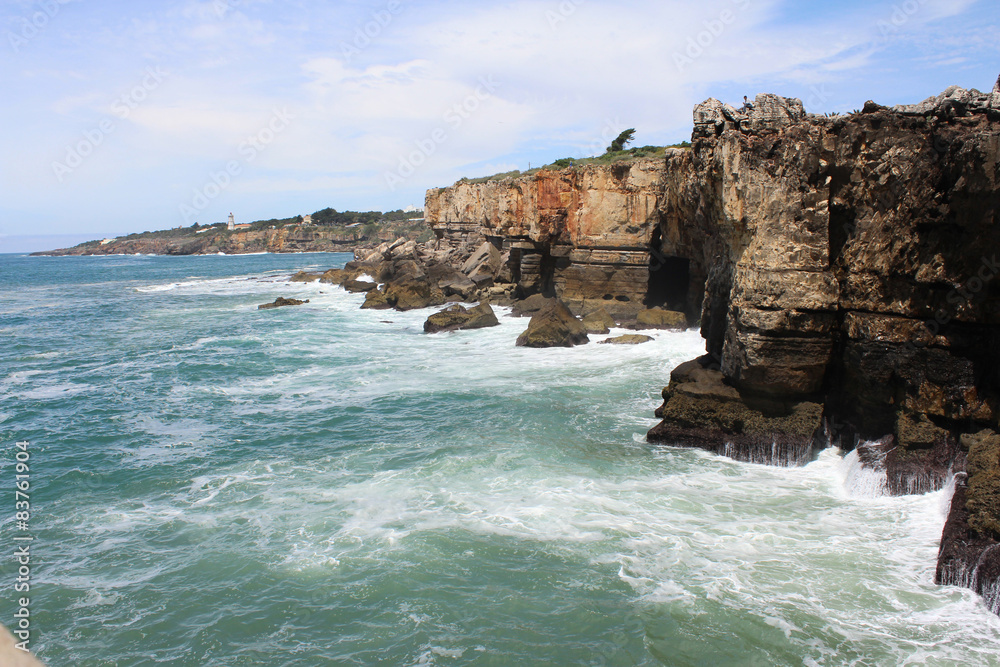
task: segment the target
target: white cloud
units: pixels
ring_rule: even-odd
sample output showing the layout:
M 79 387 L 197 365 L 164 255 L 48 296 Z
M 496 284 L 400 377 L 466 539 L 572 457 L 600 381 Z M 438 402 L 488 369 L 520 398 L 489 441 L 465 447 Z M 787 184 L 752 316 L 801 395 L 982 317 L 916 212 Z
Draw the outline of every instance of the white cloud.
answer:
M 607 0 L 517 0 L 505 3 L 408 2 L 357 54 L 341 51 L 378 7 L 343 3 L 281 3 L 241 0 L 220 16 L 216 1 L 189 1 L 179 6 L 126 5 L 114 16 L 86 3 L 73 3 L 73 20 L 55 21 L 1 77 L 13 103 L 0 110 L 5 126 L 20 129 L 4 138 L 3 196 L 11 206 L 27 210 L 49 207 L 47 217 L 88 209 L 94 220 L 127 182 L 137 197 L 170 203 L 200 185 L 206 174 L 238 156 L 239 144 L 265 127 L 275 109 L 289 109 L 294 118 L 257 157 L 230 191 L 271 210 L 306 197 L 343 209 L 342 200 L 368 199 L 367 208 L 402 205 L 391 197 L 418 199 L 421 188 L 447 184 L 472 171 L 525 168 L 529 161 L 599 153 L 618 131 L 636 126 L 638 143 L 675 141 L 689 133 L 692 106 L 706 97 L 739 96 L 767 90 L 802 96 L 814 112 L 853 105 L 891 85 L 915 101 L 934 93 L 921 78 L 930 64 L 974 71 L 983 51 L 998 48 L 983 13 L 997 19 L 996 5 L 972 0 L 926 0 L 887 38 L 878 21 L 893 21 L 894 4 L 849 5 L 814 16 L 821 7 L 784 0 L 637 1 L 625 5 Z M 54 196 L 51 163 L 86 131 L 111 118 L 116 130 Z M 110 102 L 132 89 L 148 66 L 163 66 L 171 75 L 123 119 L 110 112 Z M 383 177 L 430 144 L 434 143 L 397 196 L 387 192 Z M 494 82 L 484 96 L 482 79 Z M 679 67 L 677 55 L 691 59 Z

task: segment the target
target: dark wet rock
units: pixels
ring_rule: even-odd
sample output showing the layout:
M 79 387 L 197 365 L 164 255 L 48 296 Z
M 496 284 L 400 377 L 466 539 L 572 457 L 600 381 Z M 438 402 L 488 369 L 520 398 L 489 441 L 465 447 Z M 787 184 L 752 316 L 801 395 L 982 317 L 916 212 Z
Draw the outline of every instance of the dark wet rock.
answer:
M 963 472 L 956 475 L 955 488 L 948 517 L 943 531 L 937 564 L 935 582 L 941 585 L 950 585 L 970 588 L 982 596 L 987 607 L 996 614 L 1000 614 L 1000 542 L 994 532 L 980 533 L 970 527 L 969 494 L 967 477 Z
M 290 282 L 297 283 L 309 283 L 319 281 L 324 274 L 323 273 L 300 271 L 290 278 Z
M 434 333 L 458 330 L 486 328 L 500 325 L 499 321 L 489 303 L 484 303 L 468 309 L 460 305 L 454 305 L 430 316 L 424 324 L 424 332 L 429 333 Z
M 710 367 L 711 358 L 703 358 L 679 365 L 672 373 L 670 385 L 663 391 L 664 403 L 655 413 L 663 422 L 648 432 L 647 440 L 669 445 L 698 447 L 741 460 L 778 465 L 801 465 L 811 461 L 813 435 L 822 421 L 822 404 L 805 401 L 780 401 L 741 394 L 736 388 L 726 383 L 722 372 Z
M 655 340 L 651 337 L 646 335 L 636 334 L 628 334 L 610 338 L 599 342 L 602 344 L 625 345 L 637 345 Z
M 574 316 L 562 302 L 556 301 L 533 315 L 526 330 L 516 341 L 517 346 L 538 348 L 551 347 L 569 347 L 589 343 L 589 338 L 582 322 Z
M 279 297 L 273 302 L 257 306 L 259 310 L 275 309 L 276 308 L 288 306 L 297 306 L 309 303 L 309 300 L 301 300 L 289 298 Z

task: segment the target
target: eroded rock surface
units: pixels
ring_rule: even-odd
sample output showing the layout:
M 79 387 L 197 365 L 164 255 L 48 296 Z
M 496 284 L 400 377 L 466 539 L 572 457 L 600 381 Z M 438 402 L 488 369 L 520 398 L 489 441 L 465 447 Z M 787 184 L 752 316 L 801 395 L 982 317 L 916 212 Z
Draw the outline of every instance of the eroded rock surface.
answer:
M 457 304 L 450 306 L 444 310 L 430 316 L 424 324 L 424 333 L 434 333 L 460 330 L 486 328 L 500 325 L 499 321 L 489 303 L 483 303 L 470 309 Z
M 581 321 L 576 318 L 564 303 L 560 301 L 555 301 L 532 316 L 527 329 L 516 341 L 517 346 L 541 348 L 548 347 L 569 347 L 589 343 L 589 338 L 586 329 Z

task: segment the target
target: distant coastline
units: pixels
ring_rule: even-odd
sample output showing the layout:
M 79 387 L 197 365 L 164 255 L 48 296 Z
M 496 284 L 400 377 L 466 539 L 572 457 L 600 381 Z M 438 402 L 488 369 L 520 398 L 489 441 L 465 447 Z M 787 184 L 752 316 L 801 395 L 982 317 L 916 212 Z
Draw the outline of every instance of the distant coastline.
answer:
M 148 232 L 107 239 L 89 241 L 69 248 L 32 252 L 30 256 L 153 255 L 235 255 L 263 253 L 352 252 L 358 248 L 374 247 L 385 241 L 402 237 L 419 241 L 428 240 L 432 233 L 422 218 L 399 220 L 385 220 L 363 224 L 310 224 L 306 222 L 268 221 L 264 223 L 255 223 L 247 229 L 230 230 L 223 224 Z

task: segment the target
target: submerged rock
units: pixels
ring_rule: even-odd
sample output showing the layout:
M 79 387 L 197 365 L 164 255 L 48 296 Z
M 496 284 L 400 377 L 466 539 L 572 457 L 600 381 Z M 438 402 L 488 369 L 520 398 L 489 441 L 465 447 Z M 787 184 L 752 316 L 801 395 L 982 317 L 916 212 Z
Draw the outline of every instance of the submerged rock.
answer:
M 424 324 L 424 333 L 434 333 L 458 330 L 486 328 L 500 325 L 499 321 L 489 303 L 484 303 L 469 309 L 456 304 L 430 316 Z
M 539 348 L 550 347 L 569 347 L 589 343 L 589 338 L 582 322 L 574 316 L 562 302 L 556 301 L 536 314 L 531 318 L 527 330 L 517 339 L 516 346 Z
M 280 297 L 278 297 L 274 302 L 260 305 L 258 307 L 259 310 L 275 309 L 276 308 L 288 306 L 297 306 L 309 303 L 309 300 L 302 300 Z

